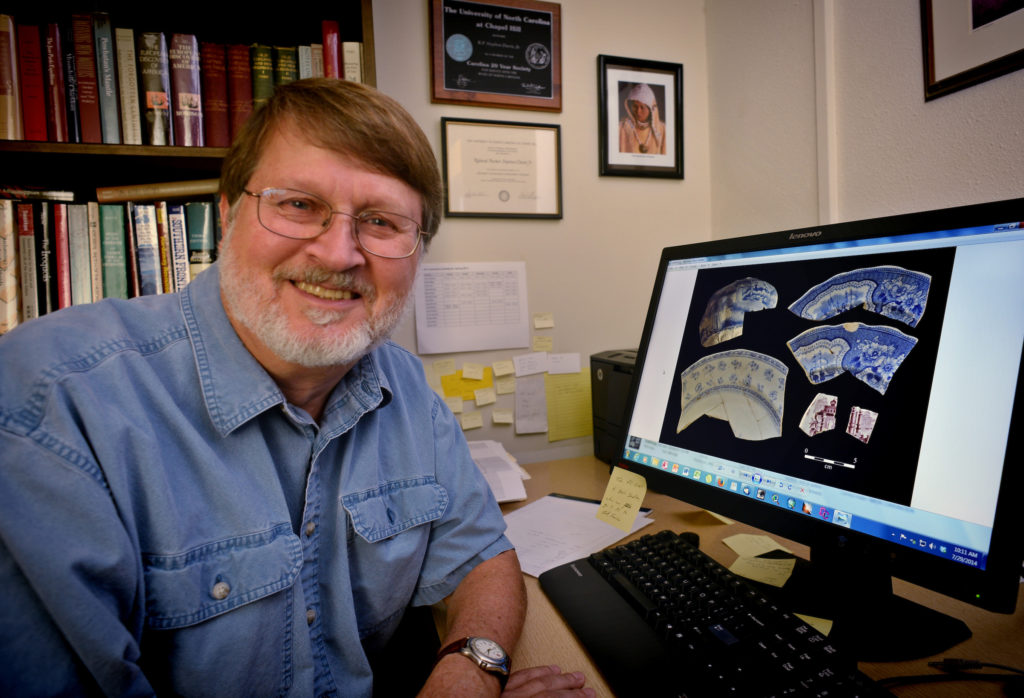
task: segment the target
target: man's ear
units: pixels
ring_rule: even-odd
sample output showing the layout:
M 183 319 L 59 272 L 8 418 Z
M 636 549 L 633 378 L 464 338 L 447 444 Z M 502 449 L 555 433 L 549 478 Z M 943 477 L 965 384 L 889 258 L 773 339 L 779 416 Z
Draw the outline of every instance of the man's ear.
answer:
M 228 229 L 228 220 L 230 212 L 230 206 L 228 202 L 226 194 L 221 193 L 218 202 L 218 208 L 220 219 L 220 228 L 222 233 L 222 237 L 218 244 L 223 241 L 223 235 L 227 233 Z

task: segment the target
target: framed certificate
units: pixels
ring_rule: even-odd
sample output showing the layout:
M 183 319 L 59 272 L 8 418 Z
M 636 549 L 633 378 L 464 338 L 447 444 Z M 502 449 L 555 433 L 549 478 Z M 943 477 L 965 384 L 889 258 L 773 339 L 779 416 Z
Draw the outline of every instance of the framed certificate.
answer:
M 495 2 L 460 0 L 431 0 L 432 63 L 432 102 L 561 112 L 560 4 L 537 0 L 502 0 Z
M 487 217 L 562 218 L 560 144 L 560 125 L 442 118 L 442 156 L 446 195 L 445 212 L 447 216 Z

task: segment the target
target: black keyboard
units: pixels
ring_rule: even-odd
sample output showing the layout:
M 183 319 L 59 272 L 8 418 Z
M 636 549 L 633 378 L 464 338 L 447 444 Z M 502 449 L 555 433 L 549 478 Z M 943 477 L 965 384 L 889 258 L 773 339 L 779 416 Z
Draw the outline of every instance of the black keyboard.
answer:
M 857 670 L 855 661 L 838 650 L 827 638 L 777 604 L 774 600 L 700 551 L 696 535 L 661 531 L 545 572 L 539 577 L 541 587 L 580 640 L 616 696 L 764 696 L 811 696 L 832 697 L 892 695 Z

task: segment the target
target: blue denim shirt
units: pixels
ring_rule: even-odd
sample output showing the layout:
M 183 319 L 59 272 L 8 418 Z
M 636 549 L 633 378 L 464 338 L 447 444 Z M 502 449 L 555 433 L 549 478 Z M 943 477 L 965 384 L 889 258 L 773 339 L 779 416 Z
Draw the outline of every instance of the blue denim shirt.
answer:
M 0 695 L 103 693 L 110 695 L 178 694 L 227 696 L 369 694 L 373 685 L 367 655 L 388 639 L 408 604 L 430 604 L 448 596 L 473 566 L 510 547 L 498 507 L 470 457 L 457 422 L 425 382 L 419 360 L 391 343 L 359 361 L 332 392 L 319 425 L 286 401 L 279 388 L 242 345 L 222 309 L 215 266 L 178 294 L 79 306 L 24 324 L 0 339 Z

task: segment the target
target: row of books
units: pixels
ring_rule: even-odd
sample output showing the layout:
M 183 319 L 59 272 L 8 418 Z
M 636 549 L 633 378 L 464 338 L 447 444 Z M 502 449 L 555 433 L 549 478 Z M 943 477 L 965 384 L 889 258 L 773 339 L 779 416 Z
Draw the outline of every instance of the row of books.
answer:
M 0 198 L 0 335 L 25 321 L 75 304 L 88 303 L 105 298 L 127 298 L 182 290 L 198 272 L 214 262 L 219 236 L 219 223 L 213 199 L 183 202 L 159 201 L 106 203 L 74 203 L 69 193 L 64 202 L 60 192 L 49 192 L 49 198 Z
M 0 14 L 0 139 L 82 143 L 227 147 L 251 112 L 268 99 L 275 85 L 306 77 L 336 77 L 363 82 L 361 42 L 340 42 L 338 22 L 325 19 L 314 33 L 324 42 L 298 46 L 228 44 L 199 40 L 196 34 L 139 31 L 118 25 L 106 12 L 74 13 L 68 21 L 39 24 L 18 23 L 12 15 Z

